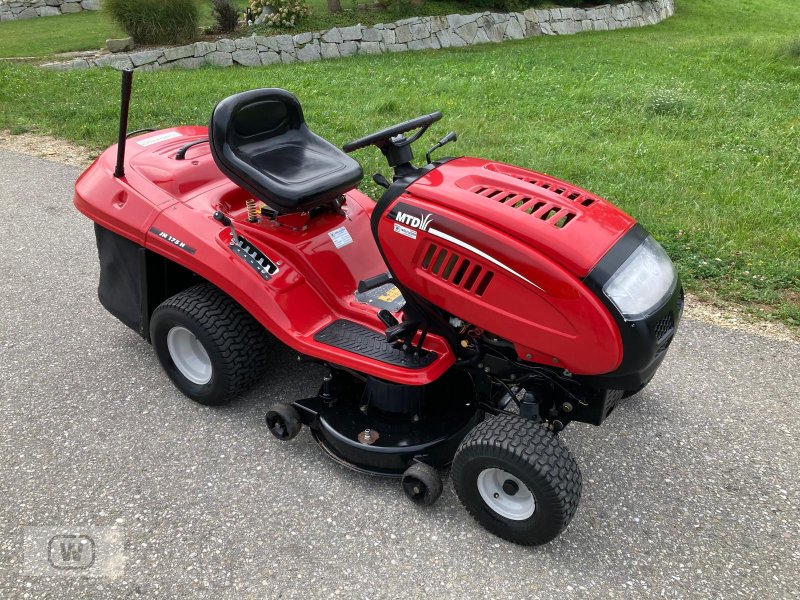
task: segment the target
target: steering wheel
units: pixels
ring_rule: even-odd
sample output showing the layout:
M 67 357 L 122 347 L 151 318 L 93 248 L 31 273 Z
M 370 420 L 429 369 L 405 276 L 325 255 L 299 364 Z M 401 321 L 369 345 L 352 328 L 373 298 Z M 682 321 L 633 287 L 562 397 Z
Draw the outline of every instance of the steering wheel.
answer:
M 421 116 L 387 128 L 345 144 L 343 147 L 344 152 L 349 153 L 366 147 L 372 145 L 382 148 L 388 143 L 390 139 L 403 133 L 417 129 L 422 129 L 406 142 L 411 143 L 417 139 L 426 131 L 429 126 L 442 118 L 442 114 L 439 110 L 427 115 Z

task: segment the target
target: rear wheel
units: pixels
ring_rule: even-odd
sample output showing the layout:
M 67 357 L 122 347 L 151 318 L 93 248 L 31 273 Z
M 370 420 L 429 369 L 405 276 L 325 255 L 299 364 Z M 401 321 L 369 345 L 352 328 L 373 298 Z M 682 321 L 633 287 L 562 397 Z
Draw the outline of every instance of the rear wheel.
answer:
M 518 416 L 502 414 L 479 424 L 465 437 L 454 458 L 452 476 L 456 492 L 463 505 L 481 525 L 496 535 L 513 542 L 525 545 L 539 545 L 551 541 L 567 527 L 577 508 L 581 491 L 581 475 L 577 464 L 559 438 L 552 433 L 544 423 L 532 421 Z
M 153 313 L 150 324 L 151 340 L 160 363 L 171 380 L 187 396 L 200 404 L 213 405 L 224 403 L 247 389 L 263 375 L 266 369 L 269 336 L 261 325 L 236 302 L 211 284 L 202 284 L 187 289 L 164 301 Z

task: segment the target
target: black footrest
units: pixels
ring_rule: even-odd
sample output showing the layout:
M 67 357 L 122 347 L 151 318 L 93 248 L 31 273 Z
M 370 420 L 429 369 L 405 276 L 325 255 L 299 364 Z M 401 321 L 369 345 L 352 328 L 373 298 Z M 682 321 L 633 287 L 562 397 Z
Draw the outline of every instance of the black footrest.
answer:
M 317 333 L 314 337 L 316 341 L 382 362 L 408 369 L 418 369 L 426 367 L 436 359 L 436 354 L 432 352 L 427 352 L 423 355 L 418 356 L 404 351 L 387 342 L 384 336 L 354 322 L 346 320 L 337 320 Z

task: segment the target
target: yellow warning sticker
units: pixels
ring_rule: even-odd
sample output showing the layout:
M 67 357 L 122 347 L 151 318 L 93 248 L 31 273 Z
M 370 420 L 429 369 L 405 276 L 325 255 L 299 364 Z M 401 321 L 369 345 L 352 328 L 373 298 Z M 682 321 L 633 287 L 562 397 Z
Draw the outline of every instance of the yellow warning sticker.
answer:
M 378 295 L 378 299 L 385 302 L 392 302 L 398 298 L 401 294 L 400 290 L 396 286 L 392 286 L 379 296 Z

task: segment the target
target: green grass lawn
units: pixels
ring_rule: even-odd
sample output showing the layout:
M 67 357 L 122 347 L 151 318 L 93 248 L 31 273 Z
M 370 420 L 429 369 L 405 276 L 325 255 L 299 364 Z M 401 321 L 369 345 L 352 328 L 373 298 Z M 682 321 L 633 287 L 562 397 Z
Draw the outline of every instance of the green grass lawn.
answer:
M 447 152 L 500 159 L 563 177 L 612 200 L 639 219 L 662 242 L 677 263 L 687 289 L 715 302 L 737 302 L 797 327 L 800 323 L 800 49 L 800 15 L 794 0 L 679 0 L 677 16 L 661 25 L 643 29 L 541 38 L 455 50 L 373 56 L 310 64 L 221 70 L 169 71 L 136 75 L 130 128 L 206 122 L 216 101 L 231 93 L 262 86 L 286 87 L 300 98 L 311 127 L 337 144 L 413 116 L 440 109 L 446 114 L 416 150 L 422 156 L 426 145 L 453 128 L 461 137 Z M 0 129 L 49 133 L 98 149 L 113 142 L 116 134 L 119 73 L 103 70 L 67 73 L 50 72 L 23 65 L 1 65 L 0 70 Z M 386 169 L 377 150 L 358 152 L 367 173 Z
M 106 39 L 123 37 L 127 34 L 103 11 L 84 11 L 59 16 L 4 22 L 0 23 L 0 58 L 15 57 L 41 57 L 63 52 L 97 49 L 103 47 Z M 212 25 L 211 3 L 207 0 L 198 0 L 200 26 L 207 27 Z M 244 11 L 248 0 L 235 0 L 235 4 Z
M 102 11 L 83 11 L 83 12 L 51 17 L 45 17 L 0 23 L 0 57 L 38 57 L 63 52 L 96 49 L 104 45 L 106 39 L 124 36 L 123 32 Z

